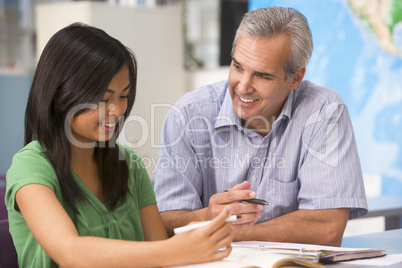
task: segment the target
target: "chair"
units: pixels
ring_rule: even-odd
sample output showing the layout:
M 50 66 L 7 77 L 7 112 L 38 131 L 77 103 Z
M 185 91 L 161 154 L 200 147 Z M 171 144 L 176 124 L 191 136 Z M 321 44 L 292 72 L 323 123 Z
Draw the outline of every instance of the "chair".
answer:
M 7 211 L 5 204 L 5 200 L 6 183 L 6 179 L 5 175 L 0 175 L 0 220 L 6 219 L 8 218 Z
M 18 268 L 18 259 L 17 255 L 12 239 L 11 235 L 9 232 L 9 224 L 8 219 L 4 219 L 6 220 L 0 220 L 0 268 Z

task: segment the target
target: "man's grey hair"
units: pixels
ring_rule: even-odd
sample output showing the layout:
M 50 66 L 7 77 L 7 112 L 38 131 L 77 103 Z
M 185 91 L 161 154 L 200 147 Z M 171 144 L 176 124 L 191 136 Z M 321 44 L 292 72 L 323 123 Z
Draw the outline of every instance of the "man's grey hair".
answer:
M 287 35 L 290 41 L 290 54 L 287 62 L 284 67 L 286 74 L 286 80 L 294 74 L 301 68 L 307 66 L 312 54 L 313 46 L 312 34 L 305 16 L 295 9 L 291 8 L 277 7 L 267 7 L 251 11 L 245 14 L 236 33 L 233 44 L 231 54 L 233 57 L 235 50 L 239 34 L 246 38 L 272 38 L 282 34 Z

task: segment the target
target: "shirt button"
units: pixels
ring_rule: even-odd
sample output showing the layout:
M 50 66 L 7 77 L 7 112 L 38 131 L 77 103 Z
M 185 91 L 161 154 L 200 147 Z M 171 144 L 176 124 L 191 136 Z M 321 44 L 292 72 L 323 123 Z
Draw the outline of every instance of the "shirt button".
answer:
M 254 182 L 256 181 L 256 177 L 254 175 L 252 178 L 253 183 Z

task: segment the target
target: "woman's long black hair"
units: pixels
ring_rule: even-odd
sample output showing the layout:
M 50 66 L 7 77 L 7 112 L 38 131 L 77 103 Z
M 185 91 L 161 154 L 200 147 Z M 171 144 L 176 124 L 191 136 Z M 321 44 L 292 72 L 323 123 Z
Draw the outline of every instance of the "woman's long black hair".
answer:
M 45 148 L 58 178 L 64 199 L 76 212 L 76 201 L 86 199 L 73 177 L 70 166 L 71 160 L 71 144 L 66 133 L 71 130 L 65 129 L 65 123 L 69 113 L 81 105 L 98 103 L 103 96 L 111 80 L 124 65 L 128 66 L 130 75 L 130 83 L 127 110 L 117 125 L 114 137 L 102 146 L 97 146 L 95 152 L 98 162 L 99 174 L 107 206 L 113 211 L 120 197 L 127 193 L 129 172 L 127 162 L 120 160 L 120 151 L 115 142 L 125 118 L 129 115 L 135 100 L 137 73 L 137 64 L 134 54 L 120 42 L 99 29 L 80 23 L 75 23 L 57 32 L 49 41 L 44 49 L 37 66 L 28 100 L 25 117 L 25 145 L 36 139 Z M 89 110 L 80 109 L 74 116 Z

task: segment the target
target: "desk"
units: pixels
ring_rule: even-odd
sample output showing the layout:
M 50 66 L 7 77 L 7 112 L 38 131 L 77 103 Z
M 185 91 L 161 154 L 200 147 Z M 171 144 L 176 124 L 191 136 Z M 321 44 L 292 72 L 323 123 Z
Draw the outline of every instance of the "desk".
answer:
M 384 249 L 387 254 L 402 254 L 402 229 L 397 229 L 388 231 L 370 234 L 360 235 L 347 237 L 343 238 L 342 247 L 361 248 L 369 248 Z M 325 267 L 338 268 L 355 268 L 366 267 L 346 263 L 341 263 L 329 265 L 325 265 Z M 402 268 L 402 264 L 396 264 L 398 265 L 386 266 L 389 267 L 395 268 L 397 267 Z
M 342 247 L 353 248 L 369 248 L 384 249 L 387 254 L 402 254 L 402 229 L 394 230 L 370 234 L 347 237 L 343 239 Z M 223 267 L 249 267 L 244 263 L 240 263 L 235 260 L 230 262 L 221 261 L 209 263 L 175 266 L 175 268 L 179 267 L 182 268 L 200 268 Z M 367 268 L 367 264 L 366 266 L 348 263 L 349 262 L 342 262 L 340 263 L 333 263 L 324 265 L 325 268 Z M 400 267 L 402 268 L 402 265 L 398 264 L 392 266 L 388 266 L 393 268 Z M 261 254 L 256 255 L 252 256 L 253 260 L 256 260 Z M 259 267 L 265 267 L 260 264 L 261 258 L 256 265 Z M 244 260 L 244 262 L 251 262 L 249 258 L 248 260 Z M 256 252 L 265 252 L 263 251 L 256 250 Z M 263 263 L 266 264 L 266 258 Z M 257 245 L 261 243 L 258 241 Z M 243 258 L 245 257 L 243 253 Z M 224 266 L 222 265 L 227 264 Z
M 342 247 L 359 248 L 369 248 L 384 249 L 387 254 L 402 254 L 402 229 L 393 230 L 382 232 L 362 235 L 352 236 L 343 238 Z
M 383 216 L 385 217 L 385 230 L 390 230 L 395 229 L 402 228 L 401 222 L 402 210 L 402 196 L 381 196 L 368 198 L 367 199 L 369 211 L 368 214 L 360 218 L 376 217 Z

